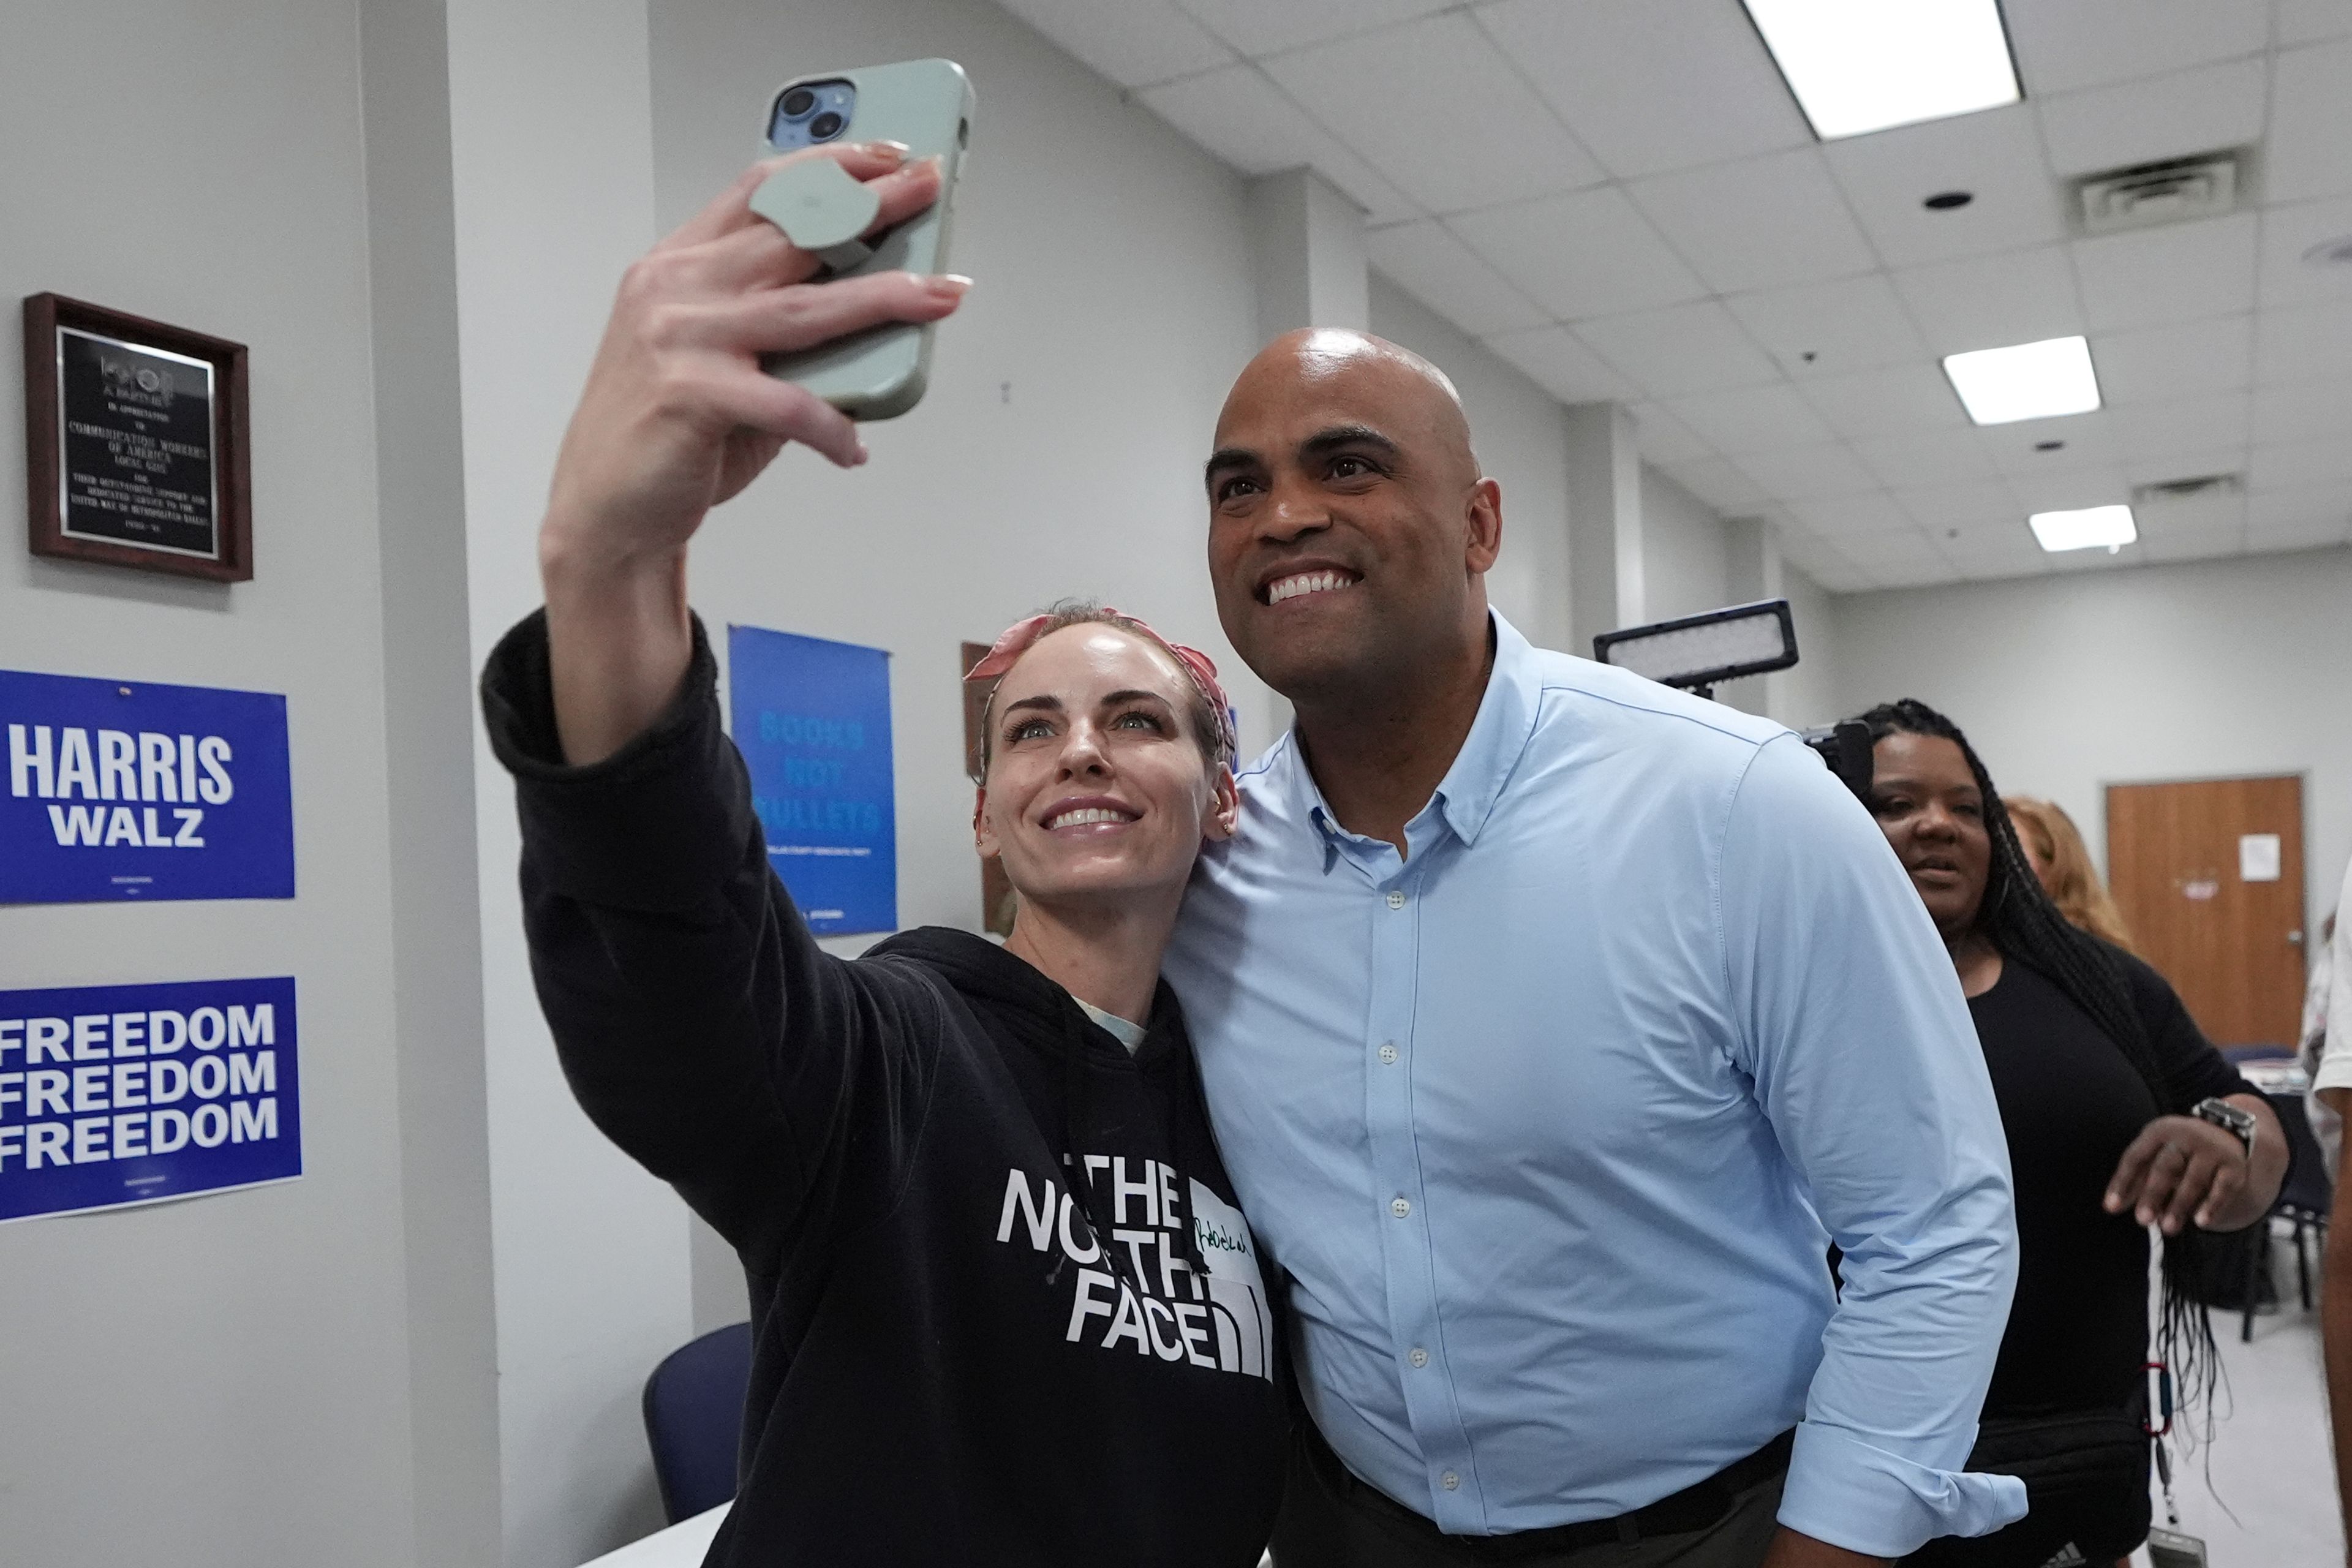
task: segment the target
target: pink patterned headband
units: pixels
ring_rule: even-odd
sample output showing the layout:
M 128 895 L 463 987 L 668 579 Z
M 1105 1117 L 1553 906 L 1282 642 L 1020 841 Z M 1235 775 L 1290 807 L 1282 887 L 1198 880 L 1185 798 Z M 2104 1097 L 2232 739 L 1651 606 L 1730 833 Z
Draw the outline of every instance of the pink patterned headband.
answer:
M 1009 626 L 963 678 L 968 682 L 995 681 L 1008 671 L 1048 630 L 1076 625 L 1112 624 L 1149 638 L 1173 657 L 1214 714 L 1221 762 L 1231 766 L 1238 752 L 1230 704 L 1213 661 L 1199 650 L 1170 640 L 1141 620 L 1106 605 L 1099 610 L 1106 622 L 1085 618 L 1074 620 L 1050 614 L 1034 615 Z

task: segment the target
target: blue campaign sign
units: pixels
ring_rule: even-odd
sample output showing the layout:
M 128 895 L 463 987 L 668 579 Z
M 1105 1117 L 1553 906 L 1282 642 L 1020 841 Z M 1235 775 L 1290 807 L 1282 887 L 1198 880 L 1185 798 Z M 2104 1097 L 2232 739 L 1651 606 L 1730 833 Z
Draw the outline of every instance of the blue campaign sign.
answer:
M 299 1177 L 302 1173 L 295 981 L 278 978 L 0 992 L 0 1221 L 163 1201 Z
M 282 695 L 0 670 L 0 732 L 5 732 L 6 770 L 0 794 L 0 903 L 293 897 L 295 882 L 286 703 Z
M 897 927 L 894 788 L 887 656 L 885 650 L 740 626 L 729 628 L 729 678 L 733 739 L 747 763 L 771 860 L 814 931 L 825 934 L 888 931 Z

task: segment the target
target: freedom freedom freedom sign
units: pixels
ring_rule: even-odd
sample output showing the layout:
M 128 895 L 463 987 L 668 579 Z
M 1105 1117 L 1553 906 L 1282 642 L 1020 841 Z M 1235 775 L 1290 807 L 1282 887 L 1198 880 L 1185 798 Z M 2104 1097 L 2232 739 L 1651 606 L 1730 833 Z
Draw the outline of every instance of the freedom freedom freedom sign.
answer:
M 730 626 L 728 675 L 732 737 L 747 765 L 771 862 L 813 931 L 821 934 L 886 932 L 897 929 L 894 778 L 887 651 L 749 626 Z
M 303 1173 L 294 981 L 279 978 L 0 992 L 0 1221 L 150 1203 L 291 1179 Z
M 293 897 L 295 885 L 286 701 L 280 695 L 0 670 L 0 903 Z

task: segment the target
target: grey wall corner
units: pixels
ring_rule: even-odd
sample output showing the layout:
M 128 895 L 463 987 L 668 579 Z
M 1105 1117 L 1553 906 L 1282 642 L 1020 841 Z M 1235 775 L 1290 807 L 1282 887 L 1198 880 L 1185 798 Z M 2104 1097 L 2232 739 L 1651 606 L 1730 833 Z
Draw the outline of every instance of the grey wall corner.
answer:
M 1569 406 L 1566 421 L 1569 501 L 1570 620 L 1574 652 L 1589 657 L 1593 636 L 1642 622 L 1644 611 L 1641 466 L 1632 414 L 1620 404 L 1600 403 Z
M 406 1275 L 415 1561 L 438 1568 L 495 1568 L 502 1554 L 496 1339 L 473 781 L 474 767 L 446 23 L 445 0 L 361 0 L 360 19 L 382 582 L 393 955 Z
M 1301 168 L 1256 178 L 1249 184 L 1249 209 L 1257 292 L 1259 337 L 1262 342 L 1290 331 L 1316 326 L 1368 331 L 1370 311 L 1362 210 L 1311 169 Z

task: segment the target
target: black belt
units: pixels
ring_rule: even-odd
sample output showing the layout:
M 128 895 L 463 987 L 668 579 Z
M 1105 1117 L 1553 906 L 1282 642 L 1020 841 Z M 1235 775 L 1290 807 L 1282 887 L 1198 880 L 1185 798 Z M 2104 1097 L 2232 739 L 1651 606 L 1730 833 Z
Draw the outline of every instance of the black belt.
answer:
M 1739 1494 L 1787 1469 L 1795 1438 L 1792 1428 L 1719 1472 L 1667 1497 L 1613 1518 L 1581 1521 L 1494 1536 L 1444 1535 L 1432 1521 L 1354 1478 L 1307 1420 L 1308 1449 L 1334 1489 L 1349 1504 L 1378 1514 L 1414 1532 L 1442 1539 L 1445 1546 L 1475 1560 L 1506 1562 L 1524 1557 L 1564 1552 L 1607 1542 L 1631 1544 L 1647 1537 L 1699 1531 L 1711 1527 L 1730 1512 Z

